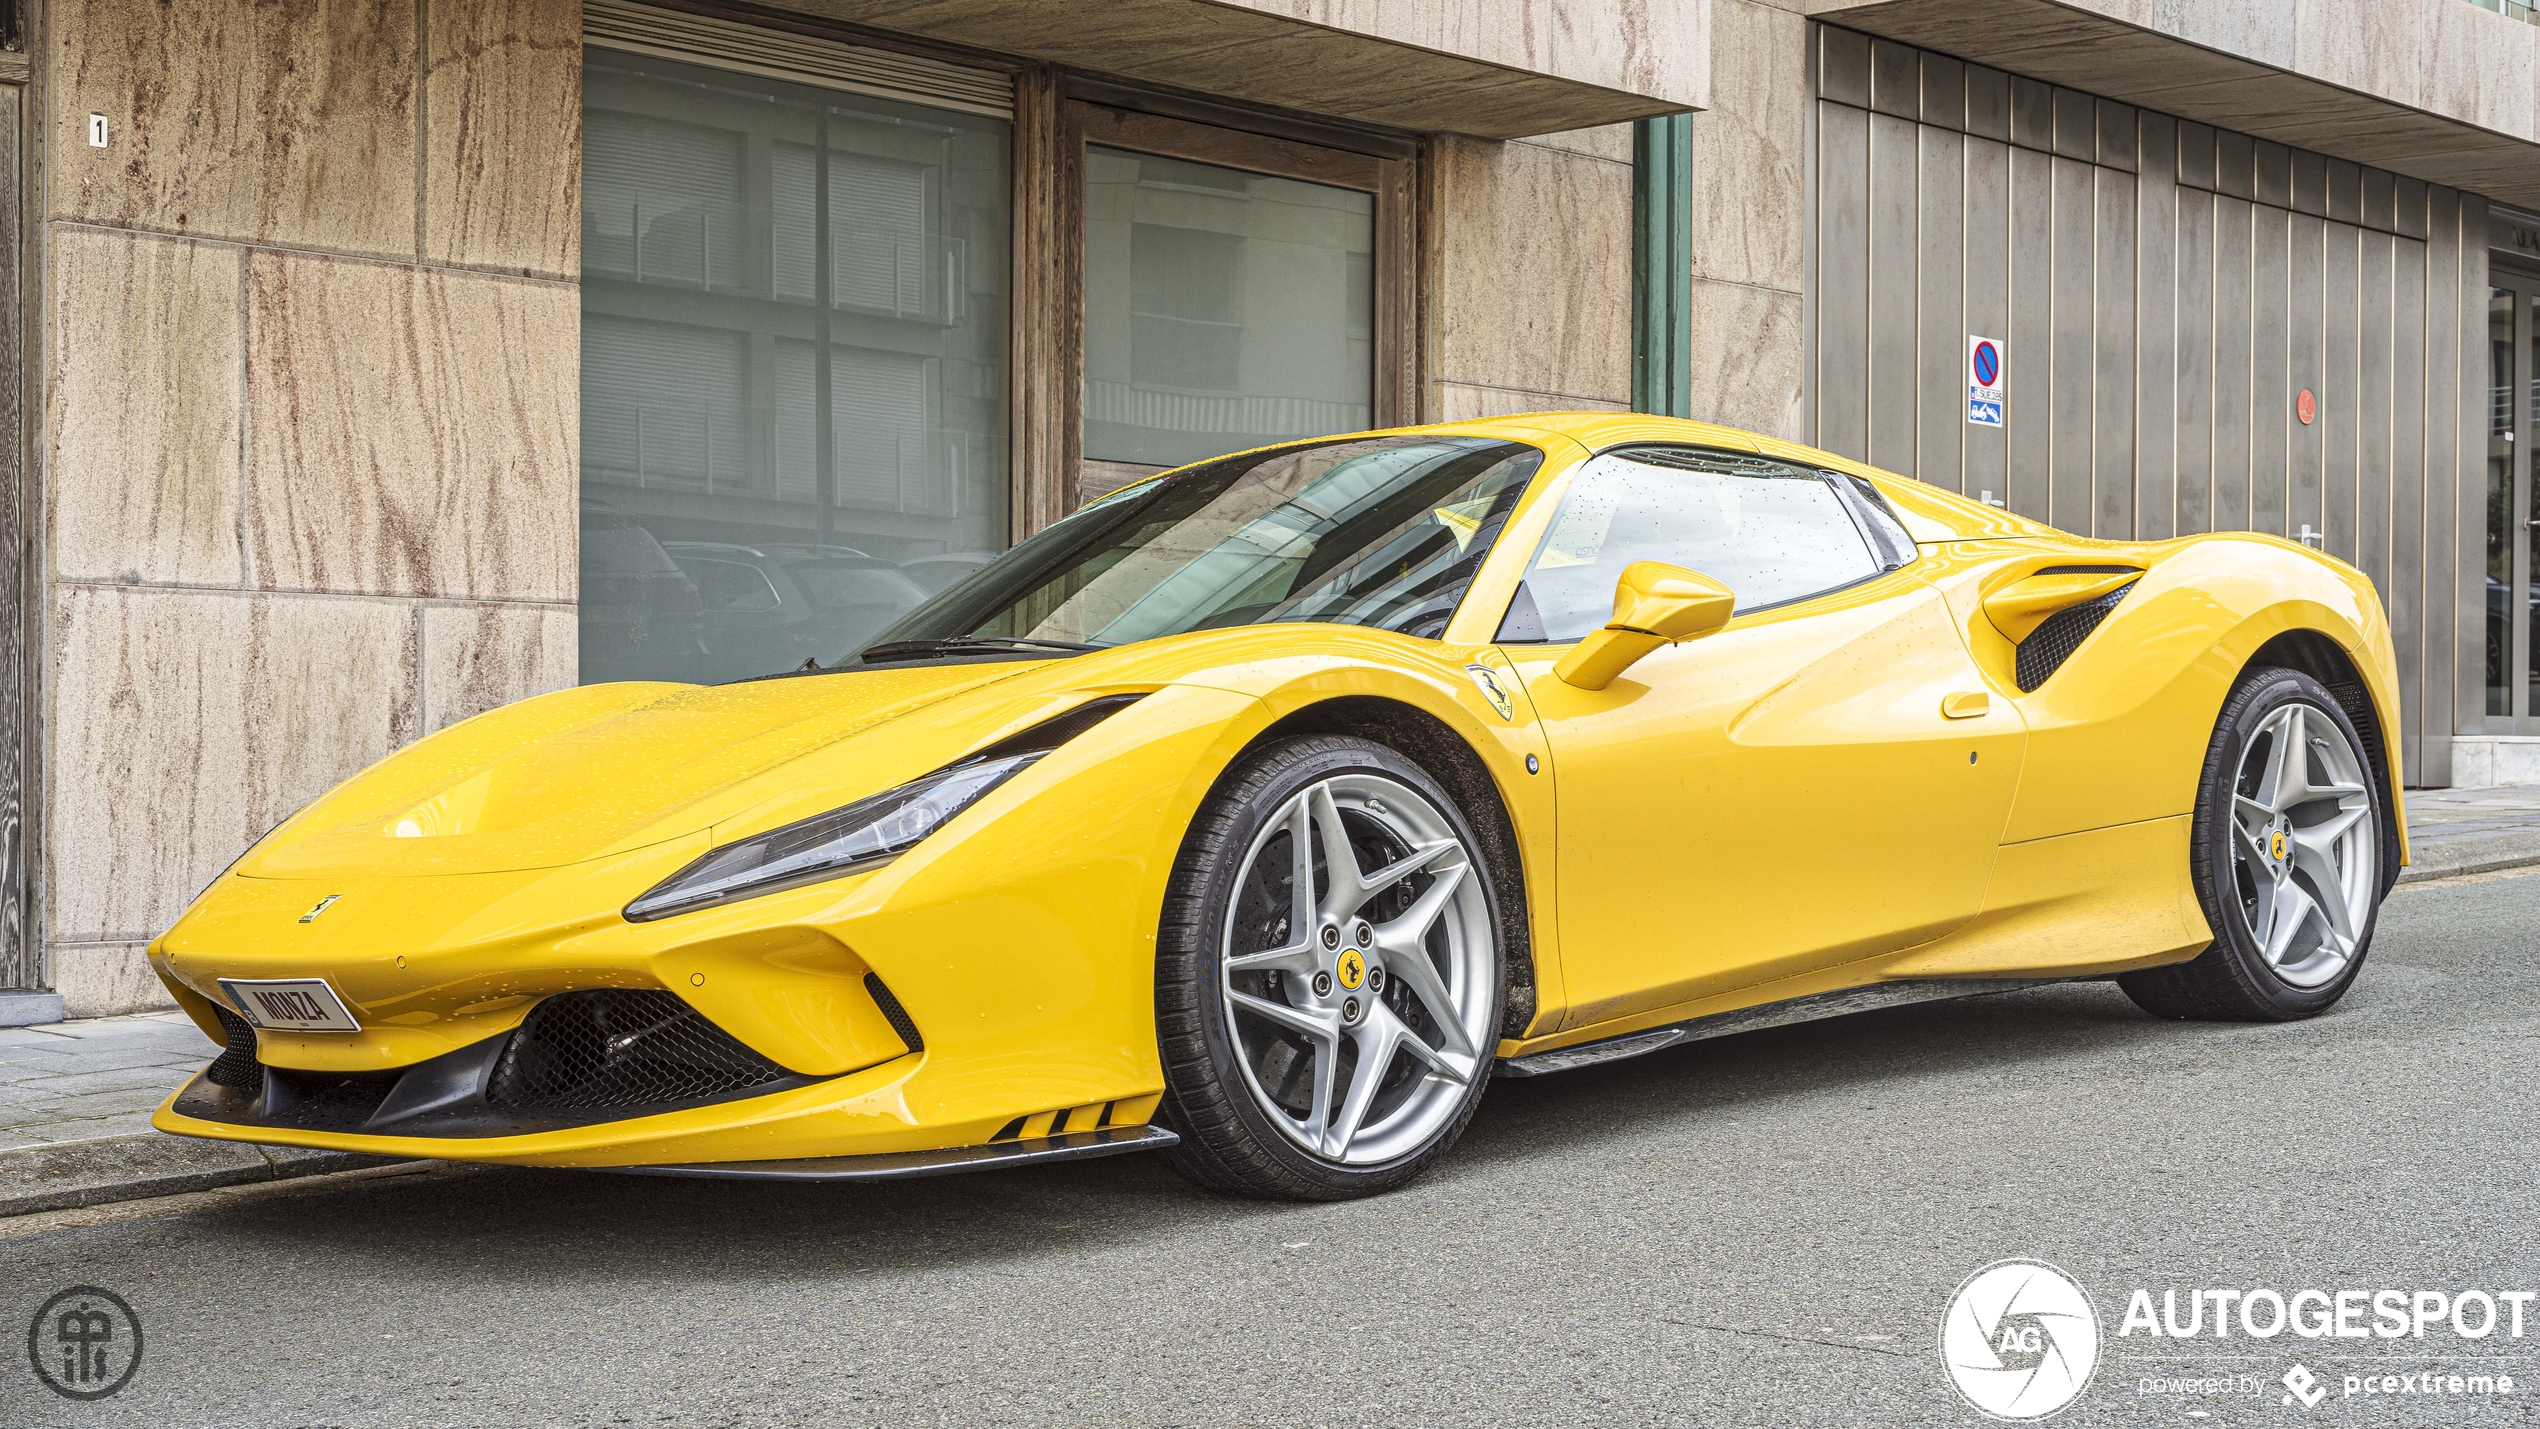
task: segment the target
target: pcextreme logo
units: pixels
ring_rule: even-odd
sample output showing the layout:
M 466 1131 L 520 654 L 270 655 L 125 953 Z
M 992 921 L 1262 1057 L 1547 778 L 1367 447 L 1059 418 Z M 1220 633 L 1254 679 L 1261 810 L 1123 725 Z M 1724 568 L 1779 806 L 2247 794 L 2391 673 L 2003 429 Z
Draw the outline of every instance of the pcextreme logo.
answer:
M 1944 1314 L 1940 1337 L 1941 1358 L 1954 1385 L 1970 1406 L 1993 1418 L 2014 1421 L 2042 1420 L 2071 1404 L 2088 1385 L 2099 1360 L 2100 1326 L 2095 1309 L 2076 1281 L 2053 1265 L 2036 1260 L 2006 1259 L 1983 1267 L 1965 1281 L 1953 1295 Z

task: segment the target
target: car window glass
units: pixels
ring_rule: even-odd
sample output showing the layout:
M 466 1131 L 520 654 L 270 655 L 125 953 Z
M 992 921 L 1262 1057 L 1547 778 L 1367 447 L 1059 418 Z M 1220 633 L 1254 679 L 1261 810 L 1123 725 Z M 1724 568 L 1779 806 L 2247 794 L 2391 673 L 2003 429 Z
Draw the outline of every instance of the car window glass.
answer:
M 1499 635 L 1506 641 L 1566 641 L 1580 638 L 1611 620 L 1615 587 L 1624 568 L 1644 559 L 1680 566 L 1708 575 L 1734 591 L 1740 612 L 1781 604 L 1867 579 L 1892 563 L 1876 557 L 1833 480 L 1823 473 L 1752 458 L 1679 449 L 1637 449 L 1598 455 L 1578 469 Z
M 714 613 L 750 613 L 776 610 L 780 602 L 774 589 L 763 573 L 754 567 L 740 562 L 689 557 L 682 562 L 682 568 L 697 587 L 705 610 Z

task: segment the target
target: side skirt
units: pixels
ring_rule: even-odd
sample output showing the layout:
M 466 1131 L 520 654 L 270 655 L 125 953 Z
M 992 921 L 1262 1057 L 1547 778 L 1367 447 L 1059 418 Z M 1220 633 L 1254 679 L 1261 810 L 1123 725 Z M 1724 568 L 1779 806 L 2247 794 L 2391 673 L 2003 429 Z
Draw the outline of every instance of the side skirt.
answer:
M 913 1152 L 796 1159 L 596 1168 L 630 1173 L 729 1179 L 814 1182 L 872 1182 L 893 1181 L 1161 1149 L 1177 1144 L 1180 1138 L 1173 1132 L 1152 1125 L 1109 1128 L 986 1145 Z
M 1499 1061 L 1495 1075 L 1507 1077 L 1539 1076 L 1629 1058 L 1681 1043 L 1847 1015 L 1886 1007 L 2011 991 L 2069 979 L 1929 979 L 1870 984 L 1737 1009 L 1603 1040 Z

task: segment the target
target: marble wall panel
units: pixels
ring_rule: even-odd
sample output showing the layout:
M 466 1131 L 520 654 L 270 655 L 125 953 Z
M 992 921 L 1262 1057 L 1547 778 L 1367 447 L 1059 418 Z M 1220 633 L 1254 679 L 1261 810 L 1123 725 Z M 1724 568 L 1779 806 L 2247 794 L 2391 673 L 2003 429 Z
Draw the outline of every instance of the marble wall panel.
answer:
M 54 216 L 104 224 L 354 252 L 412 256 L 415 250 L 417 21 L 414 0 L 59 0 L 49 8 L 53 55 L 48 190 Z M 108 116 L 111 143 L 100 149 L 88 143 L 88 115 Z
M 581 6 L 578 0 L 439 0 L 429 7 L 425 88 L 425 207 L 423 254 L 427 261 L 494 267 L 554 278 L 578 276 L 581 91 Z
M 1692 417 L 1795 441 L 1806 441 L 1802 387 L 1804 376 L 1804 300 L 1796 293 L 1696 278 L 1691 286 Z
M 1691 117 L 1693 182 L 1692 271 L 1698 276 L 1796 291 L 1803 286 L 1806 207 L 1803 176 L 1806 140 L 1806 21 L 1793 13 L 1745 0 L 1719 0 L 1713 19 L 1723 61 L 1715 76 L 1713 109 Z
M 1431 382 L 1501 388 L 1596 402 L 1629 402 L 1631 389 L 1632 173 L 1627 165 L 1529 144 L 1502 144 L 1447 138 L 1433 146 L 1429 321 L 1433 324 Z
M 575 598 L 579 301 L 572 286 L 262 251 L 248 263 L 248 537 L 257 580 L 265 588 L 564 602 Z
M 71 942 L 141 941 L 165 929 L 187 900 L 254 839 L 316 795 L 417 734 L 415 625 L 411 607 L 401 602 L 66 585 L 53 595 L 53 689 L 45 880 L 51 938 Z
M 428 733 L 508 703 L 573 685 L 577 678 L 578 631 L 576 613 L 570 609 L 521 605 L 428 605 L 421 610 L 421 733 Z
M 50 243 L 52 341 L 46 405 L 55 573 L 70 579 L 233 585 L 244 579 L 239 529 L 242 254 L 236 248 L 177 239 L 65 228 Z

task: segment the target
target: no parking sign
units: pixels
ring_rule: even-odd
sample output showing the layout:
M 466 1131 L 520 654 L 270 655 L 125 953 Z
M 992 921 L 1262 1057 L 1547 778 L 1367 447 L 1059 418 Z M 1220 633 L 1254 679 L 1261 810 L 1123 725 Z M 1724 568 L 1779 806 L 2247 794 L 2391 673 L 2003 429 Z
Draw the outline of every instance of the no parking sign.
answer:
M 1999 428 L 2003 426 L 2007 375 L 2006 347 L 1998 340 L 1972 335 L 1968 337 L 1968 421 L 1972 424 Z

